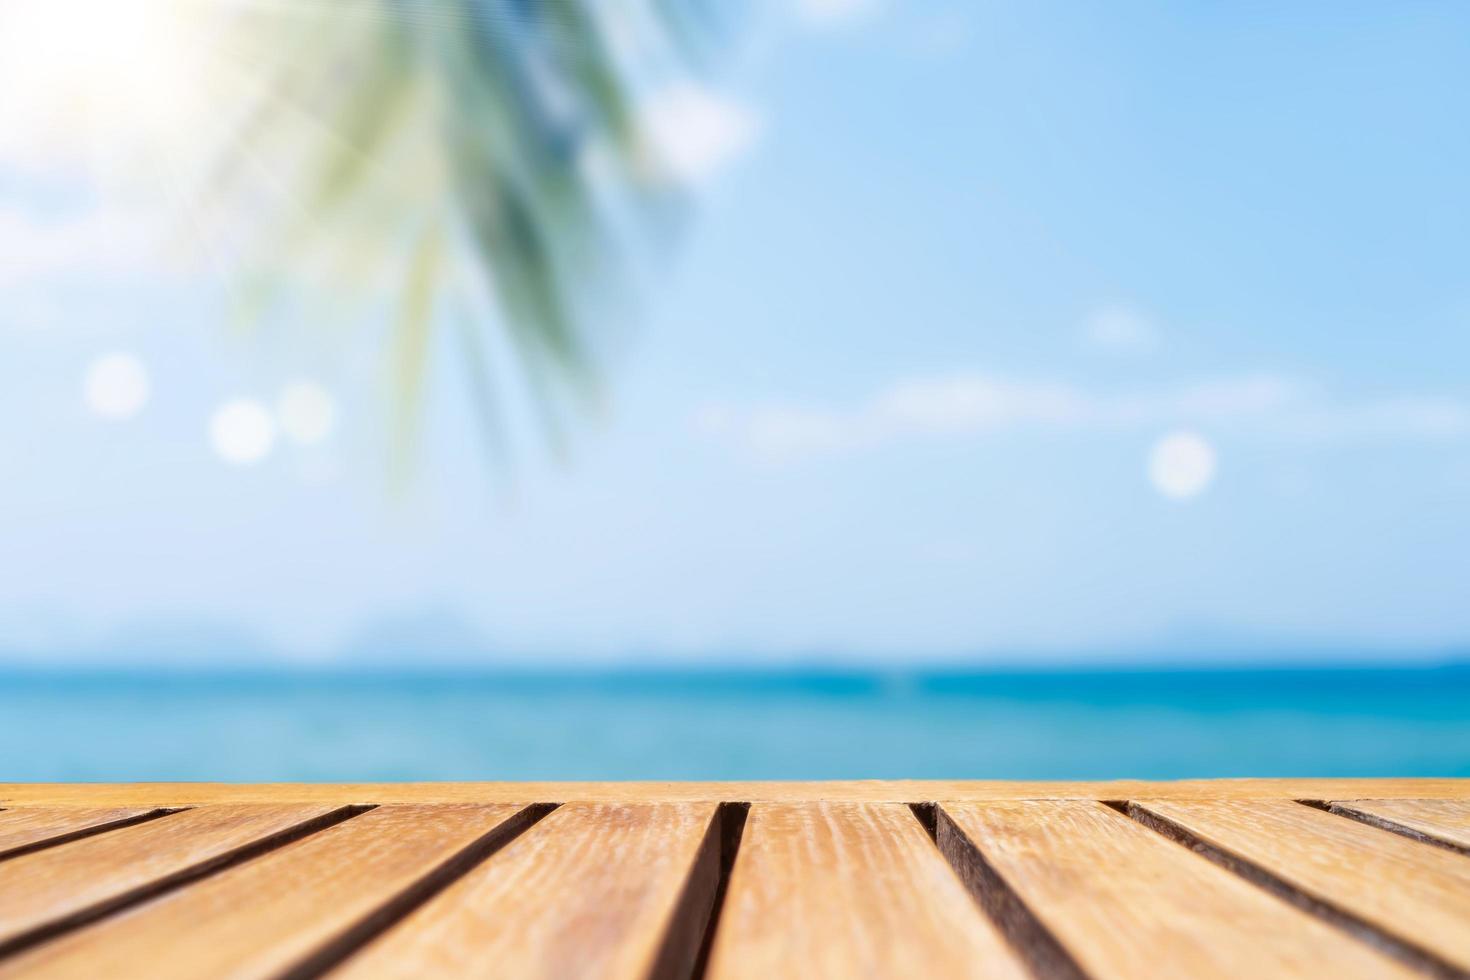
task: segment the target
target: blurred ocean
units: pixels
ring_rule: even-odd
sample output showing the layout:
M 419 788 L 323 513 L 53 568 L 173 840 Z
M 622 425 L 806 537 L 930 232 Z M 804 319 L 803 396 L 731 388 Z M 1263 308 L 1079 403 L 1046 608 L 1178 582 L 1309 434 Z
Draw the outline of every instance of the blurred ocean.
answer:
M 345 673 L 16 672 L 0 674 L 0 780 L 260 780 L 974 778 L 1076 779 L 1259 776 L 1470 776 L 1470 666 L 1419 668 L 898 672 L 823 670 L 750 672 L 656 670 L 562 673 Z

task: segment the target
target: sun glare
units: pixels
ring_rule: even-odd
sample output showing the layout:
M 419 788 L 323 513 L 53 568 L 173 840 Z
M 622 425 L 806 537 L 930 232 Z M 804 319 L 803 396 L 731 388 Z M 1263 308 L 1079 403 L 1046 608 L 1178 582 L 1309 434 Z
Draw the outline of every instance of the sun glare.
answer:
M 21 137 L 49 145 L 76 145 L 80 136 L 93 149 L 103 140 L 184 126 L 200 101 L 205 38 L 197 14 L 200 5 L 174 0 L 7 0 L 0 4 L 0 86 L 17 97 L 9 100 L 23 118 L 2 120 L 9 126 L 24 125 Z

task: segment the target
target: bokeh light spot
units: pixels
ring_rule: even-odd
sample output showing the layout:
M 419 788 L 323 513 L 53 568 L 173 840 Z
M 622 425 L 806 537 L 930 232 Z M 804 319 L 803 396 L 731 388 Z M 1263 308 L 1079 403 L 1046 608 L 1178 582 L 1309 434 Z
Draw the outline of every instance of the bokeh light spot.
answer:
M 1164 436 L 1155 443 L 1149 456 L 1149 477 L 1156 490 L 1166 497 L 1178 500 L 1193 498 L 1207 489 L 1215 476 L 1217 461 L 1215 450 L 1202 436 L 1188 431 L 1177 431 Z
M 99 417 L 114 420 L 124 420 L 135 416 L 144 406 L 149 398 L 150 386 L 147 370 L 139 357 L 129 353 L 112 353 L 97 358 L 89 364 L 84 380 L 83 393 L 86 407 Z
M 268 411 L 258 402 L 247 399 L 238 399 L 226 403 L 217 409 L 210 420 L 209 433 L 213 449 L 222 460 L 233 465 L 249 465 L 259 462 L 269 454 L 275 442 L 275 425 Z
M 277 402 L 277 415 L 282 432 L 294 442 L 304 445 L 314 445 L 326 440 L 335 429 L 337 414 L 336 402 L 330 393 L 316 383 L 308 381 L 299 381 L 287 385 L 282 391 Z

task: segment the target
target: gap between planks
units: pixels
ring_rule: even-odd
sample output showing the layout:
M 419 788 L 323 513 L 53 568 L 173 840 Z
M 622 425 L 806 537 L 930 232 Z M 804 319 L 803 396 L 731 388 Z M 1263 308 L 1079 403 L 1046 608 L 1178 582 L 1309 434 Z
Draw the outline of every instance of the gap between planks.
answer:
M 1466 856 L 1470 855 L 1470 814 L 1458 814 L 1457 826 L 1445 826 L 1435 819 L 1439 814 L 1430 814 L 1431 822 L 1424 822 L 1421 813 L 1402 814 L 1397 812 L 1406 805 L 1412 805 L 1415 810 L 1432 809 L 1434 803 L 1444 801 L 1364 801 L 1342 802 L 1304 799 L 1297 802 L 1366 824 L 1375 828 Z M 1403 820 L 1421 818 L 1412 826 Z
M 1470 973 L 1429 947 L 1347 907 L 1341 898 L 1301 886 L 1236 850 L 1216 844 L 1172 817 L 1161 813 L 1147 804 L 1133 801 L 1109 801 L 1108 805 L 1150 829 L 1198 854 L 1270 894 L 1334 927 L 1341 933 L 1381 951 L 1416 971 L 1432 977 L 1465 980 Z M 1355 817 L 1322 807 L 1325 811 L 1347 820 L 1357 822 Z M 1298 800 L 1291 802 L 1315 809 L 1310 803 Z M 1368 822 L 1378 832 L 1393 833 Z
M 154 881 L 72 914 L 42 924 L 6 944 L 0 952 L 0 972 L 8 976 L 12 965 L 44 976 L 62 941 L 95 935 L 83 926 L 100 926 L 157 899 L 180 897 L 187 900 L 192 893 L 181 888 L 219 881 L 248 862 L 291 850 L 289 845 L 319 839 L 376 807 L 367 806 L 343 808 L 237 850 L 229 858 Z M 712 808 L 698 849 L 687 865 L 679 865 L 683 883 L 660 928 L 647 977 L 680 978 L 701 975 L 748 807 L 741 804 L 723 804 Z M 354 956 L 476 869 L 558 807 L 555 803 L 529 805 L 404 888 L 283 971 L 271 971 L 283 980 L 308 980 L 350 963 Z M 147 911 L 159 911 L 156 902 Z M 70 954 L 69 965 L 78 958 Z
M 113 810 L 98 813 L 92 808 L 36 808 L 32 810 L 0 810 L 0 814 L 10 816 L 0 826 L 0 861 L 9 860 L 78 840 L 152 820 L 178 812 L 186 808 L 143 808 L 135 812 Z
M 9 923 L 10 934 L 0 938 L 0 958 L 4 958 L 64 934 L 102 920 L 147 901 L 175 891 L 357 815 L 372 807 L 337 807 L 222 849 L 217 848 L 192 862 L 182 863 L 130 885 L 119 879 L 95 889 L 92 894 L 78 901 L 75 895 L 51 895 L 52 901 L 60 901 L 44 913 L 22 909 L 20 916 Z M 55 866 L 52 855 L 68 856 L 72 851 L 59 845 L 19 857 L 5 867 L 12 880 L 19 873 L 33 885 L 3 896 L 10 902 L 32 899 L 37 884 L 56 885 L 67 878 L 47 880 Z M 118 840 L 128 829 L 158 825 L 167 817 L 191 812 L 187 807 L 148 821 L 132 821 L 122 827 L 112 826 L 104 833 L 69 842 L 72 846 L 85 848 Z M 46 867 L 37 869 L 32 862 L 46 862 Z M 19 869 L 30 863 L 29 874 Z M 72 882 L 80 880 L 73 873 Z

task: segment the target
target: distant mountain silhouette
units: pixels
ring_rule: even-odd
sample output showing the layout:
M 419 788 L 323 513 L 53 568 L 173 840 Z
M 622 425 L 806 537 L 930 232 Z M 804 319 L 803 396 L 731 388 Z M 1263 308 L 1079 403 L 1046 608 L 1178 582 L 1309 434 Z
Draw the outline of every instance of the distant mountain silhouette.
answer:
M 449 610 L 425 610 L 389 615 L 375 620 L 340 647 L 332 661 L 343 664 L 411 666 L 426 663 L 483 663 L 494 659 L 489 642 L 482 632 L 464 617 Z

